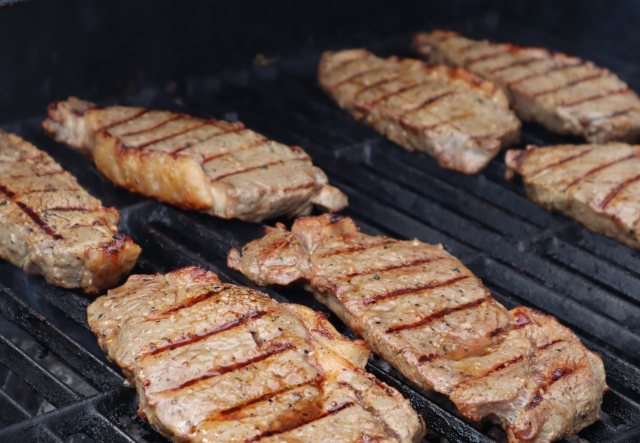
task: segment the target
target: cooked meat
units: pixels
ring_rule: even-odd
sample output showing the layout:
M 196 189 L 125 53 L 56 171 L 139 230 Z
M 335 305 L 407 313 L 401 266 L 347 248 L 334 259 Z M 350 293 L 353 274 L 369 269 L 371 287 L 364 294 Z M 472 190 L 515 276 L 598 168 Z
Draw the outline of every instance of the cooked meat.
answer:
M 539 148 L 531 145 L 526 150 L 511 150 L 507 152 L 506 161 L 510 169 L 522 175 L 528 197 L 546 209 L 560 211 L 576 219 L 592 230 L 613 238 L 635 249 L 640 249 L 640 146 L 620 143 L 611 143 L 603 145 L 563 145 Z
M 609 141 L 635 141 L 640 135 L 640 99 L 626 84 L 610 71 L 578 58 L 540 48 L 523 47 L 507 44 L 470 40 L 452 31 L 435 31 L 429 34 L 419 33 L 414 37 L 413 48 L 417 53 L 435 63 L 442 63 L 465 68 L 481 77 L 495 82 L 502 87 L 519 117 L 524 120 L 538 122 L 553 132 L 585 137 L 588 142 L 603 143 Z
M 473 420 L 497 419 L 506 430 L 510 442 L 548 442 L 574 434 L 599 418 L 602 399 L 606 387 L 603 363 L 598 355 L 587 350 L 573 333 L 549 316 L 525 307 L 507 311 L 462 263 L 441 247 L 414 241 L 401 241 L 361 234 L 351 219 L 339 216 L 324 215 L 297 219 L 289 233 L 282 225 L 269 229 L 265 237 L 247 244 L 241 254 L 232 248 L 228 260 L 229 267 L 240 271 L 259 285 L 284 285 L 300 281 L 334 312 L 379 355 L 421 387 L 448 395 L 464 415 Z
M 23 268 L 24 272 L 43 275 L 48 283 L 68 288 L 83 288 L 85 292 L 92 293 L 111 287 L 134 266 L 141 250 L 128 236 L 118 233 L 117 224 L 120 216 L 115 208 L 106 208 L 79 186 L 75 178 L 68 172 L 62 169 L 50 156 L 19 137 L 0 130 L 0 257 Z
M 88 155 L 94 160 L 99 171 L 118 186 L 188 209 L 196 210 L 224 218 L 235 218 L 255 222 L 284 215 L 293 216 L 311 213 L 314 204 L 324 211 L 338 211 L 347 206 L 347 197 L 339 190 L 329 185 L 326 175 L 318 168 L 313 166 L 309 157 L 301 148 L 283 145 L 245 128 L 242 123 L 200 119 L 181 114 L 137 108 L 116 106 L 103 108 L 72 97 L 68 100 L 54 103 L 48 107 L 49 117 L 42 125 L 50 136 Z
M 508 101 L 500 89 L 491 82 L 482 80 L 463 69 L 453 69 L 442 66 L 428 67 L 418 60 L 393 58 L 381 59 L 362 49 L 335 52 L 324 52 L 320 63 L 318 77 L 322 88 L 357 119 L 362 121 L 410 151 L 423 151 L 436 158 L 442 167 L 458 170 L 469 174 L 478 172 L 498 153 L 501 147 L 511 144 L 519 138 L 520 122 L 508 108 Z
M 354 442 L 419 443 L 426 432 L 423 421 L 399 393 L 363 370 L 371 352 L 361 340 L 351 341 L 341 336 L 322 314 L 298 305 L 277 303 L 263 293 L 244 287 L 221 283 L 214 273 L 195 267 L 188 267 L 162 275 L 134 275 L 122 286 L 97 299 L 88 309 L 88 322 L 108 358 L 119 365 L 140 396 L 139 415 L 176 442 L 217 442 Z

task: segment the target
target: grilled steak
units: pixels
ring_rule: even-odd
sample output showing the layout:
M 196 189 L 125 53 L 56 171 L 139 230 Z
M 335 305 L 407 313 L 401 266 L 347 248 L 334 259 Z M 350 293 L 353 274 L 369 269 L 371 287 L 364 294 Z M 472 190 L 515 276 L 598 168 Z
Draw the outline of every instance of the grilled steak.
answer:
M 265 237 L 246 244 L 241 253 L 232 248 L 227 263 L 260 285 L 284 285 L 302 280 L 315 297 L 331 309 L 378 354 L 420 387 L 448 395 L 464 415 L 474 420 L 495 418 L 503 425 L 511 442 L 547 442 L 572 435 L 599 418 L 602 399 L 606 387 L 603 363 L 598 355 L 587 350 L 573 333 L 549 316 L 525 307 L 507 311 L 463 264 L 440 247 L 417 241 L 401 241 L 361 234 L 351 219 L 327 215 L 297 219 L 289 233 L 282 225 L 269 229 Z
M 506 161 L 511 170 L 521 174 L 529 197 L 547 210 L 558 210 L 578 220 L 590 229 L 613 238 L 635 249 L 640 249 L 640 146 L 620 143 L 610 143 L 603 145 L 563 145 L 540 148 L 535 146 L 530 146 L 526 150 L 511 150 L 507 152 Z
M 284 215 L 291 216 L 311 213 L 314 204 L 324 211 L 338 211 L 347 206 L 347 197 L 339 190 L 329 185 L 325 174 L 318 168 L 313 166 L 309 157 L 301 148 L 283 145 L 245 128 L 242 124 L 196 118 L 181 114 L 137 108 L 116 106 L 103 108 L 72 97 L 68 100 L 54 103 L 48 107 L 49 117 L 42 125 L 50 136 L 90 156 L 95 162 L 98 170 L 117 185 L 186 209 L 197 210 L 223 218 L 235 218 L 255 222 Z
M 263 293 L 244 287 L 221 283 L 214 273 L 195 267 L 188 267 L 162 275 L 137 275 L 130 277 L 126 284 L 97 299 L 88 309 L 88 321 L 107 357 L 121 367 L 140 397 L 139 415 L 175 441 L 214 442 L 388 442 L 420 443 L 425 431 L 423 421 L 399 393 L 363 370 L 371 352 L 361 340 L 350 341 L 341 336 L 322 314 L 298 305 L 277 303 Z
M 423 151 L 436 158 L 442 167 L 469 173 L 477 173 L 499 152 L 500 148 L 519 139 L 520 122 L 508 108 L 508 101 L 500 89 L 491 82 L 482 80 L 463 69 L 453 69 L 442 66 L 428 67 L 418 60 L 393 58 L 381 59 L 362 49 L 335 52 L 324 52 L 320 63 L 318 77 L 322 88 L 357 119 L 369 125 L 393 141 L 412 151 Z
M 600 143 L 611 141 L 635 141 L 640 135 L 640 99 L 626 84 L 610 71 L 578 58 L 540 48 L 523 47 L 507 44 L 470 40 L 452 31 L 436 31 L 429 34 L 419 33 L 414 37 L 413 48 L 417 53 L 435 63 L 442 63 L 465 68 L 483 78 L 494 81 L 502 87 L 518 116 L 524 120 L 538 122 L 553 132 L 585 137 L 589 142 Z
M 23 268 L 24 272 L 43 275 L 48 283 L 68 288 L 83 288 L 85 292 L 91 293 L 111 287 L 134 266 L 141 249 L 128 236 L 118 233 L 117 224 L 120 216 L 115 208 L 106 208 L 79 186 L 75 178 L 68 172 L 62 169 L 50 156 L 19 137 L 0 130 L 0 257 Z

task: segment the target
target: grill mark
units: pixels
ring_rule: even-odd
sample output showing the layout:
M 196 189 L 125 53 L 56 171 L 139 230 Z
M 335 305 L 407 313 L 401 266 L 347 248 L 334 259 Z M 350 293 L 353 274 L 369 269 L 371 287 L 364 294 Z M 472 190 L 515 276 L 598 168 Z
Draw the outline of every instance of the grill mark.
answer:
M 150 111 L 150 109 L 143 109 L 143 110 L 136 114 L 132 116 L 119 121 L 117 121 L 100 129 L 100 130 L 104 130 L 108 131 L 108 130 L 121 125 L 128 122 L 136 119 L 140 117 L 144 114 Z
M 434 261 L 440 260 L 445 257 L 437 257 L 434 259 L 426 259 L 424 258 L 415 260 L 411 262 L 407 263 L 403 263 L 399 265 L 393 265 L 382 268 L 373 269 L 368 271 L 360 272 L 356 272 L 349 274 L 339 276 L 338 278 L 350 278 L 358 276 L 373 274 L 380 272 L 385 272 L 406 267 L 411 267 L 416 266 Z
M 82 190 L 77 188 L 73 189 L 62 189 L 48 188 L 46 189 L 32 189 L 25 191 L 16 191 L 21 195 L 26 195 L 39 192 L 59 192 L 57 191 L 65 192 L 80 191 Z
M 317 182 L 308 182 L 310 183 L 306 183 L 299 185 L 287 188 L 282 189 L 282 193 L 292 192 L 303 189 L 307 189 L 312 188 L 317 186 Z
M 586 102 L 593 101 L 610 96 L 617 95 L 627 94 L 632 92 L 627 86 L 618 90 L 608 91 L 604 93 L 596 94 L 582 99 L 576 100 L 572 102 L 559 102 L 556 106 L 566 107 L 570 107 L 578 105 Z
M 394 92 L 387 93 L 371 102 L 366 104 L 357 106 L 357 109 L 364 112 L 368 111 L 375 107 L 387 99 L 405 92 L 418 87 L 425 85 L 430 78 L 425 77 L 423 80 L 412 85 L 401 88 Z
M 442 355 L 436 354 L 426 354 L 428 355 L 423 355 L 419 357 L 418 361 L 420 362 L 418 363 L 429 363 L 436 359 L 438 359 L 442 357 Z
M 204 158 L 201 162 L 201 166 L 215 159 L 222 157 L 222 156 L 234 154 L 242 150 L 248 149 L 260 146 L 270 141 L 270 140 L 263 136 L 263 139 L 242 145 L 237 149 L 237 150 L 219 154 Z M 233 132 L 238 132 L 236 131 L 230 131 L 226 133 Z M 217 135 L 223 135 L 222 133 Z M 215 137 L 210 137 L 213 138 Z
M 366 52 L 365 53 L 361 53 L 358 57 L 346 60 L 341 61 L 341 62 L 334 66 L 327 72 L 331 72 L 344 67 L 353 62 L 367 58 L 371 57 L 374 55 L 373 54 Z
M 232 172 L 216 177 L 213 181 L 218 181 L 222 179 L 230 176 L 237 175 L 249 172 L 255 170 L 263 168 L 263 169 L 267 169 L 268 166 L 272 166 L 292 162 L 297 162 L 301 161 L 305 162 L 308 161 L 308 158 L 301 158 L 295 159 L 296 158 L 282 161 L 275 161 L 245 169 Z
M 206 125 L 208 122 L 204 122 L 199 125 L 180 131 L 176 133 L 165 136 L 158 139 L 152 140 L 144 143 L 140 145 L 136 146 L 136 149 L 143 149 L 154 144 L 173 138 L 186 133 L 193 130 L 198 129 Z
M 201 376 L 192 380 L 186 382 L 177 387 L 161 392 L 175 392 L 211 378 L 215 377 L 239 370 L 249 365 L 262 361 L 279 354 L 296 348 L 293 344 L 289 343 L 282 344 L 278 343 L 271 345 L 267 352 L 248 360 L 232 365 L 224 367 L 214 371 L 209 371 Z
M 249 316 L 242 316 L 232 321 L 227 323 L 212 331 L 199 335 L 193 336 L 188 333 L 185 337 L 172 342 L 167 342 L 171 344 L 161 348 L 156 348 L 152 350 L 142 353 L 143 357 L 153 356 L 166 351 L 185 346 L 204 340 L 211 336 L 236 328 L 248 323 L 250 320 L 257 319 L 269 313 L 266 311 L 260 311 L 256 313 L 253 313 Z
M 388 83 L 397 79 L 403 75 L 407 73 L 408 72 L 395 72 L 396 75 L 392 77 L 387 79 L 383 79 L 377 82 L 375 82 L 367 86 L 360 89 L 354 96 L 354 100 L 362 93 L 368 90 L 386 83 Z
M 583 78 L 570 81 L 563 85 L 534 93 L 531 97 L 536 98 L 548 94 L 554 93 L 559 91 L 573 86 L 580 83 L 595 79 L 604 77 L 608 73 L 604 70 L 600 71 L 595 74 L 590 75 Z
M 564 64 L 553 67 L 538 73 L 533 73 L 525 76 L 519 79 L 508 82 L 505 84 L 508 88 L 515 84 L 528 80 L 532 78 L 544 76 L 549 74 L 553 72 L 559 71 L 570 68 L 580 66 L 584 64 L 584 61 L 576 64 Z
M 537 356 L 538 355 L 543 351 L 554 345 L 558 343 L 565 342 L 565 340 L 559 339 L 553 341 L 535 349 L 533 355 Z
M 441 99 L 454 94 L 457 91 L 451 90 L 436 95 L 426 100 L 416 108 L 408 110 L 399 115 L 399 119 L 404 118 L 408 114 L 419 110 L 424 108 L 429 105 Z
M 636 107 L 631 107 L 622 110 L 613 112 L 596 117 L 586 119 L 587 123 L 590 122 L 612 118 L 622 115 L 624 115 L 634 111 L 639 111 L 640 109 Z
M 177 119 L 186 117 L 186 114 L 173 114 L 167 119 L 155 125 L 148 128 L 119 135 L 118 138 L 121 138 L 127 136 L 136 135 L 153 130 L 163 126 L 168 123 Z
M 251 442 L 255 442 L 267 437 L 280 434 L 291 431 L 328 416 L 334 415 L 343 410 L 356 405 L 352 402 L 347 402 L 340 405 L 334 407 L 330 409 L 326 412 L 316 417 L 311 419 L 305 420 L 294 425 L 285 425 L 280 429 L 277 430 L 264 432 L 245 441 L 245 443 Z
M 614 165 L 634 158 L 638 156 L 638 154 L 634 153 L 633 154 L 611 162 L 604 164 L 592 169 L 586 173 L 582 176 L 577 178 L 566 187 L 565 191 L 572 187 L 587 177 L 607 168 Z
M 35 211 L 23 203 L 15 199 L 16 196 L 15 193 L 6 188 L 4 185 L 0 184 L 0 192 L 5 195 L 7 199 L 15 203 L 29 218 L 47 234 L 51 236 L 56 240 L 62 240 L 64 237 L 60 234 L 56 233 Z
M 499 50 L 499 51 L 472 58 L 465 60 L 464 65 L 463 63 L 464 68 L 468 68 L 471 65 L 478 62 L 487 60 L 501 56 L 509 53 L 511 51 L 507 50 Z
M 9 176 L 11 179 L 28 178 L 36 177 L 51 176 L 63 174 L 67 172 L 67 171 L 60 169 L 62 170 L 51 172 L 38 174 L 34 173 L 35 174 Z
M 366 70 L 367 71 L 362 71 L 355 74 L 341 81 L 330 87 L 330 89 L 334 90 L 342 85 L 352 81 L 362 76 L 375 72 L 384 70 L 390 68 L 388 67 L 390 66 L 385 64 L 384 66 Z
M 54 206 L 56 207 L 47 208 L 47 212 L 55 211 L 60 212 L 82 211 L 92 211 L 88 208 L 87 208 L 79 206 Z
M 179 305 L 174 307 L 170 309 L 159 313 L 157 312 L 153 312 L 149 315 L 148 320 L 152 321 L 167 317 L 168 316 L 185 308 L 191 307 L 192 306 L 211 297 L 222 293 L 229 289 L 228 287 L 216 287 L 217 291 L 210 291 L 188 300 Z
M 600 204 L 600 209 L 605 209 L 608 204 L 625 188 L 638 181 L 640 181 L 640 174 L 639 174 L 627 180 L 620 184 L 607 195 Z
M 318 385 L 320 380 L 316 379 L 298 385 L 287 387 L 278 391 L 272 392 L 264 395 L 255 399 L 244 402 L 229 409 L 215 413 L 212 415 L 221 416 L 227 419 L 234 419 L 231 417 L 227 417 L 247 407 L 252 405 L 269 399 L 293 390 L 310 385 Z M 207 420 L 214 420 L 217 418 L 211 417 L 207 417 Z
M 408 329 L 414 329 L 423 326 L 440 319 L 452 313 L 474 308 L 488 301 L 491 296 L 487 296 L 478 300 L 455 307 L 444 309 L 428 316 L 418 321 L 413 323 L 396 326 L 388 329 L 385 333 L 394 333 Z
M 519 66 L 523 66 L 536 61 L 541 60 L 545 60 L 545 58 L 543 57 L 535 57 L 537 58 L 532 58 L 523 60 L 515 61 L 504 66 L 499 67 L 490 69 L 485 72 L 487 73 L 494 73 L 514 67 Z
M 432 285 L 426 285 L 410 288 L 405 288 L 399 289 L 386 293 L 376 295 L 367 299 L 363 302 L 365 306 L 366 305 L 372 304 L 382 300 L 399 297 L 410 293 L 414 293 L 426 290 L 444 287 L 453 285 L 458 282 L 466 279 L 470 276 L 462 276 L 439 283 Z
M 541 386 L 541 389 L 545 391 L 552 385 L 563 378 L 581 369 L 582 369 L 583 365 L 573 368 L 564 368 L 560 367 L 556 369 L 549 379 Z M 544 399 L 543 395 L 538 394 L 533 397 L 532 401 L 525 407 L 526 412 L 536 408 Z
M 367 246 L 360 244 L 351 247 L 343 250 L 335 250 L 331 252 L 319 255 L 317 258 L 323 258 L 330 257 L 335 255 L 344 254 L 360 251 L 366 250 L 371 248 L 393 244 L 397 242 L 392 240 L 385 243 Z
M 494 338 L 506 332 L 504 328 L 500 327 L 492 331 L 487 334 L 487 337 L 492 338 Z
M 540 173 L 546 170 L 553 168 L 557 166 L 562 165 L 573 160 L 581 157 L 593 151 L 595 149 L 591 148 L 593 149 L 588 149 L 581 152 L 577 154 L 572 155 L 561 160 L 545 166 L 537 171 L 532 178 L 537 176 Z
M 410 123 L 406 122 L 404 118 L 399 121 L 401 125 L 408 128 L 412 130 L 431 130 L 436 128 L 441 125 L 446 124 L 451 124 L 456 121 L 465 119 L 471 117 L 473 117 L 477 114 L 467 112 L 439 122 L 434 124 L 425 126 L 417 125 Z M 492 138 L 492 134 L 488 134 L 483 136 L 473 135 L 469 135 L 473 138 Z

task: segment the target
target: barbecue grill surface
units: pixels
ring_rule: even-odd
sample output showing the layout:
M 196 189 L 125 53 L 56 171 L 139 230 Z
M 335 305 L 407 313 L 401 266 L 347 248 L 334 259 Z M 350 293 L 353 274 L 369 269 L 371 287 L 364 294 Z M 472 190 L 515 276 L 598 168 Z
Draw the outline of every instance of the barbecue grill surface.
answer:
M 640 442 L 640 253 L 585 229 L 575 221 L 558 214 L 549 214 L 526 199 L 521 183 L 507 183 L 502 153 L 481 173 L 473 177 L 442 169 L 427 155 L 408 152 L 348 116 L 321 92 L 315 77 L 320 52 L 308 52 L 273 64 L 212 77 L 191 76 L 168 91 L 148 84 L 135 93 L 102 104 L 122 104 L 182 111 L 195 115 L 241 121 L 253 129 L 284 143 L 301 145 L 335 185 L 348 194 L 351 206 L 346 212 L 364 232 L 441 244 L 480 277 L 496 298 L 508 308 L 523 304 L 551 314 L 571 329 L 604 360 L 611 391 L 605 394 L 603 419 L 580 433 L 579 437 L 591 442 Z M 0 262 L 0 313 L 19 328 L 3 325 L 0 329 L 0 361 L 19 382 L 13 384 L 37 397 L 47 413 L 35 416 L 36 408 L 19 402 L 6 390 L 0 389 L 0 420 L 8 426 L 0 430 L 0 441 L 101 441 L 110 442 L 167 441 L 135 416 L 137 400 L 134 390 L 122 386 L 124 379 L 116 367 L 106 362 L 86 324 L 86 308 L 93 299 L 79 292 L 48 286 L 40 276 L 26 276 L 7 262 Z M 132 273 L 166 272 L 188 265 L 198 265 L 216 272 L 223 281 L 255 287 L 243 276 L 225 267 L 228 249 L 262 236 L 261 226 L 184 211 L 114 188 L 86 158 L 47 138 L 39 126 L 42 115 L 1 125 L 50 153 L 54 159 L 78 178 L 79 183 L 106 206 L 115 205 L 121 213 L 120 229 L 144 248 L 140 261 Z M 428 442 L 504 442 L 505 435 L 497 426 L 468 422 L 442 396 L 419 392 L 387 364 L 374 358 L 367 369 L 405 395 L 428 424 Z M 506 24 L 484 27 L 478 21 L 451 25 L 466 36 L 546 46 L 570 52 L 570 45 Z M 303 304 L 324 312 L 342 333 L 350 333 L 331 312 L 302 290 L 266 290 L 275 299 Z M 410 34 L 369 42 L 366 48 L 381 56 L 394 54 L 409 56 Z M 521 147 L 579 141 L 549 133 L 534 124 L 524 124 Z M 589 57 L 612 69 L 639 91 L 640 81 L 632 65 L 601 53 Z

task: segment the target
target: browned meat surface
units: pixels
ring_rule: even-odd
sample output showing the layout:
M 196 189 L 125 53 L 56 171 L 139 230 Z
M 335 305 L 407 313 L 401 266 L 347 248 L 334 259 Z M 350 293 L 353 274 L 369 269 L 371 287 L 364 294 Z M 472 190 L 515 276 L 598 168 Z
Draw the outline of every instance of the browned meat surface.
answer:
M 429 34 L 419 33 L 414 37 L 413 48 L 418 54 L 434 63 L 442 63 L 465 68 L 483 78 L 494 81 L 502 87 L 518 116 L 524 120 L 537 122 L 554 132 L 585 137 L 589 142 L 600 143 L 611 141 L 635 141 L 640 135 L 640 99 L 626 84 L 610 71 L 578 58 L 540 48 L 523 47 L 507 44 L 470 40 L 452 31 L 435 31 Z
M 367 124 L 408 150 L 425 152 L 437 159 L 442 167 L 458 170 L 467 173 L 475 173 L 482 169 L 499 151 L 501 147 L 511 144 L 519 138 L 520 122 L 508 108 L 508 101 L 502 92 L 494 83 L 482 80 L 463 69 L 453 69 L 442 66 L 428 67 L 418 60 L 393 58 L 381 59 L 362 49 L 334 52 L 325 52 L 320 63 L 318 76 L 321 87 L 357 119 Z
M 163 275 L 137 275 L 130 277 L 126 284 L 97 299 L 88 309 L 88 323 L 108 357 L 120 366 L 140 396 L 139 415 L 176 442 L 264 442 L 355 443 L 360 442 L 419 443 L 425 432 L 423 421 L 399 393 L 363 370 L 371 352 L 361 340 L 350 341 L 339 334 L 322 314 L 298 305 L 277 303 L 263 293 L 244 287 L 221 283 L 214 273 L 195 267 L 188 267 Z
M 613 238 L 635 249 L 640 249 L 640 146 L 620 143 L 610 143 L 603 145 L 564 145 L 545 147 L 530 146 L 526 150 L 512 150 L 507 152 L 506 161 L 510 169 L 522 175 L 528 197 L 546 209 L 560 211 L 578 220 L 590 229 Z
M 323 211 L 338 211 L 347 206 L 347 198 L 341 191 L 329 185 L 326 175 L 318 168 L 313 166 L 310 157 L 300 148 L 283 145 L 245 128 L 242 123 L 200 119 L 181 114 L 137 108 L 116 106 L 104 108 L 73 98 L 49 105 L 49 118 L 41 124 L 50 136 L 88 155 L 94 160 L 99 171 L 118 186 L 188 209 L 197 210 L 223 218 L 235 218 L 255 222 L 280 216 L 295 216 L 311 213 L 314 204 Z
M 0 130 L 0 257 L 22 268 L 24 272 L 43 275 L 48 283 L 68 288 L 83 288 L 85 292 L 92 293 L 111 287 L 134 266 L 141 250 L 128 236 L 118 233 L 117 224 L 120 216 L 114 208 L 106 208 L 79 186 L 75 178 L 68 172 L 62 169 L 50 156 L 19 137 Z
M 282 225 L 268 230 L 266 236 L 245 246 L 241 254 L 232 248 L 228 260 L 229 266 L 242 272 L 259 285 L 284 285 L 300 280 L 378 354 L 421 387 L 448 395 L 464 415 L 474 420 L 495 419 L 505 428 L 510 442 L 544 443 L 572 435 L 598 419 L 603 395 L 607 388 L 603 364 L 599 356 L 586 349 L 574 334 L 551 317 L 523 306 L 509 311 L 493 299 L 487 288 L 458 260 L 441 247 L 414 241 L 401 241 L 361 234 L 350 218 L 324 215 L 297 219 L 289 233 Z

